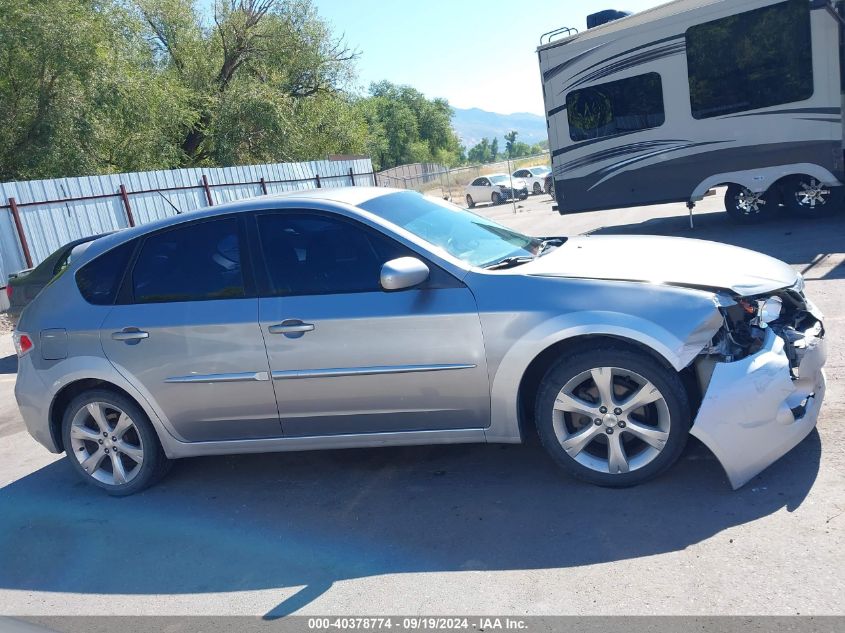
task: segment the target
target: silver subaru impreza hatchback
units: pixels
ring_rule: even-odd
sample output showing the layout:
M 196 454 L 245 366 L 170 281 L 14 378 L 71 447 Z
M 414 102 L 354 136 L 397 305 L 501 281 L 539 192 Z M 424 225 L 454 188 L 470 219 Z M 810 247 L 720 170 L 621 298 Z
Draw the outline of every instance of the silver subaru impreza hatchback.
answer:
M 114 495 L 132 494 L 157 481 L 172 459 L 200 455 L 469 442 L 516 443 L 535 431 L 552 458 L 575 477 L 603 486 L 631 486 L 658 475 L 677 460 L 690 434 L 702 441 L 721 463 L 732 486 L 739 487 L 799 443 L 815 427 L 824 394 L 825 341 L 821 314 L 804 293 L 803 278 L 782 262 L 747 250 L 698 240 L 627 236 L 529 237 L 450 204 L 411 192 L 377 188 L 338 188 L 264 197 L 185 214 L 97 239 L 80 248 L 72 261 L 24 311 L 14 336 L 20 360 L 15 395 L 31 436 L 52 452 L 63 452 L 78 476 Z

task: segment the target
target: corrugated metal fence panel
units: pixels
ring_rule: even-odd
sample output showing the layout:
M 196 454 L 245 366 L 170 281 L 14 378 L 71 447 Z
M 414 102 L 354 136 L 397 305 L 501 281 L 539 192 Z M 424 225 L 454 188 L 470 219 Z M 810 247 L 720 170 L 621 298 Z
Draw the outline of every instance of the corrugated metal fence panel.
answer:
M 217 168 L 167 170 L 22 182 L 0 183 L 0 205 L 8 205 L 9 198 L 15 198 L 19 206 L 35 202 L 40 204 L 19 207 L 20 217 L 35 266 L 60 246 L 74 239 L 128 227 L 126 211 L 118 190 L 121 184 L 126 188 L 135 223 L 140 225 L 162 218 L 208 206 L 202 175 L 207 177 L 213 203 L 218 204 L 263 194 L 260 179 L 264 179 L 269 194 L 317 187 L 317 174 L 323 187 L 349 186 L 353 183 L 349 173 L 351 167 L 357 186 L 369 186 L 374 184 L 371 159 L 332 160 Z M 25 268 L 26 263 L 9 208 L 0 208 L 0 287 L 4 287 L 9 273 Z M 109 196 L 104 198 L 57 201 L 71 198 L 87 198 L 92 196 Z

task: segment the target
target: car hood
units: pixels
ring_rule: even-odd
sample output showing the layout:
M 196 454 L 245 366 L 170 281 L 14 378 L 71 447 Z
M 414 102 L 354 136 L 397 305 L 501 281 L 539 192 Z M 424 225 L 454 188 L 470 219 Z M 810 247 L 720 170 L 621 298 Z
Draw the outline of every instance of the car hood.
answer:
M 525 180 L 521 178 L 513 178 L 512 181 L 514 189 L 519 189 L 523 188 L 527 186 L 527 184 Z M 508 188 L 511 186 L 511 181 L 497 185 L 498 186 Z
M 794 285 L 798 280 L 798 274 L 786 263 L 754 251 L 718 243 L 694 239 L 650 236 L 578 236 L 567 240 L 561 247 L 538 259 L 517 269 L 529 275 L 661 283 L 695 288 L 731 291 L 741 296 L 751 296 L 770 292 Z

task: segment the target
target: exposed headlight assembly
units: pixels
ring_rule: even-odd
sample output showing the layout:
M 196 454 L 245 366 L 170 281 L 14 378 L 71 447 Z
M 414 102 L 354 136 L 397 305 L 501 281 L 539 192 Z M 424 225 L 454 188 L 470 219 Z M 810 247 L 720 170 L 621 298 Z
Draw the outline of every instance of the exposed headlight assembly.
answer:
M 783 302 L 780 297 L 774 296 L 758 302 L 758 314 L 757 319 L 760 327 L 765 328 L 770 324 L 776 321 L 780 318 L 783 308 Z

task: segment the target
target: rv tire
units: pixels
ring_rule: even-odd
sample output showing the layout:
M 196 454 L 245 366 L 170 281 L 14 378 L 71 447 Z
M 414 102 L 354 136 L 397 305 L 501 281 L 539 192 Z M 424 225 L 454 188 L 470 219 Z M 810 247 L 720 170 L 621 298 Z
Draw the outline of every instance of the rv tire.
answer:
M 776 206 L 775 202 L 769 192 L 756 194 L 744 186 L 733 184 L 729 184 L 725 198 L 725 208 L 732 220 L 741 224 L 755 224 L 768 220 L 773 214 Z
M 825 217 L 842 211 L 845 204 L 845 187 L 831 187 L 821 184 L 819 180 L 808 176 L 794 176 L 784 180 L 781 187 L 784 204 L 790 213 L 807 218 Z

